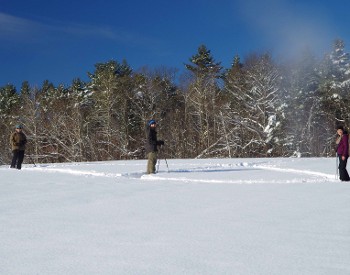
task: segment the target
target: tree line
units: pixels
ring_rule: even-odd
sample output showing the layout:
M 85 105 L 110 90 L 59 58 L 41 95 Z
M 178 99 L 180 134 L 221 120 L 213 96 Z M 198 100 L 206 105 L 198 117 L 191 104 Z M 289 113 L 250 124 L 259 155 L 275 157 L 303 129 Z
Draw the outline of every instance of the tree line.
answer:
M 16 124 L 21 123 L 28 138 L 26 154 L 39 163 L 73 162 L 144 158 L 144 144 L 148 119 L 155 118 L 158 122 L 158 136 L 166 142 L 161 152 L 168 158 L 249 157 L 307 157 L 334 156 L 334 128 L 339 125 L 348 126 L 350 110 L 349 100 L 350 72 L 350 60 L 343 41 L 337 38 L 331 51 L 318 59 L 310 52 L 306 52 L 300 57 L 286 63 L 278 63 L 267 53 L 260 54 L 252 53 L 242 61 L 239 56 L 235 56 L 229 68 L 223 68 L 205 45 L 201 45 L 185 66 L 185 72 L 179 77 L 177 69 L 163 67 L 154 69 L 143 68 L 135 72 L 125 60 L 119 62 L 114 60 L 95 64 L 94 72 L 88 74 L 89 81 L 74 79 L 71 85 L 54 85 L 48 80 L 44 81 L 41 87 L 33 87 L 25 80 L 18 91 L 12 83 L 0 88 L 0 161 L 7 164 L 11 156 L 9 137 Z

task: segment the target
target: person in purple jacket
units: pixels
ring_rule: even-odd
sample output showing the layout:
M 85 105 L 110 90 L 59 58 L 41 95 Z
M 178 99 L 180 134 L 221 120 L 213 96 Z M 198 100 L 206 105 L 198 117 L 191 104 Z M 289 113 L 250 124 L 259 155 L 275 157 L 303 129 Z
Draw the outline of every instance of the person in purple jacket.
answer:
M 349 156 L 349 140 L 347 132 L 346 132 L 342 126 L 337 127 L 337 133 L 339 136 L 337 140 L 338 145 L 337 148 L 337 155 L 339 159 L 339 177 L 341 181 L 349 181 L 350 179 L 349 175 L 346 169 L 347 161 L 347 160 Z

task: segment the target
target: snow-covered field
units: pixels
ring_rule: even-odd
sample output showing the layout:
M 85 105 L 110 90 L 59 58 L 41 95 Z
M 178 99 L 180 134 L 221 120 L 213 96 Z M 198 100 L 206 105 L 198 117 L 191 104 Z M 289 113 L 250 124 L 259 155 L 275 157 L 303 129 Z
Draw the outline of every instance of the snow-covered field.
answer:
M 150 176 L 142 175 L 146 168 L 146 160 L 79 163 L 25 165 L 21 171 L 0 166 L 0 274 L 184 274 L 276 274 L 280 275 L 297 274 L 333 275 L 340 274 L 350 274 L 350 183 L 341 182 L 335 179 L 336 167 L 335 158 L 278 158 L 274 159 L 234 159 L 168 160 L 169 171 L 164 160 L 160 161 L 158 174 Z

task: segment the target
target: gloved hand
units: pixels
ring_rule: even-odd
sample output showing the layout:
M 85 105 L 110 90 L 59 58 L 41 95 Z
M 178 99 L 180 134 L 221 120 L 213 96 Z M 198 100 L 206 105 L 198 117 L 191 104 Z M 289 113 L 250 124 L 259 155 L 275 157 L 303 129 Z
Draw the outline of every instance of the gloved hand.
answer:
M 158 143 L 160 146 L 164 145 L 164 141 L 163 140 L 159 140 Z

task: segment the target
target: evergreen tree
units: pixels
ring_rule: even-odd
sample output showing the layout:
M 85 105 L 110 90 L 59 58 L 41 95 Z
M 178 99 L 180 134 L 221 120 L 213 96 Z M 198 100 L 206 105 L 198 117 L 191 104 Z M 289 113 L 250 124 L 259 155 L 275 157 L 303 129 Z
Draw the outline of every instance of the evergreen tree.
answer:
M 93 94 L 94 106 L 94 110 L 90 119 L 95 130 L 94 144 L 98 144 L 97 149 L 98 158 L 109 159 L 119 158 L 123 155 L 128 155 L 129 137 L 128 130 L 130 127 L 128 119 L 129 105 L 129 99 L 132 88 L 131 79 L 131 75 L 132 71 L 129 65 L 124 60 L 122 64 L 115 61 L 110 61 L 106 63 L 100 63 L 95 65 L 96 70 L 93 74 L 89 73 L 90 81 L 88 88 Z
M 325 155 L 329 152 L 333 151 L 334 146 L 333 143 L 334 141 L 333 134 L 337 125 L 342 125 L 348 127 L 350 124 L 349 108 L 350 102 L 350 96 L 349 92 L 350 84 L 350 63 L 349 54 L 345 52 L 345 45 L 343 41 L 338 39 L 334 42 L 332 51 L 324 57 L 318 72 L 321 78 L 321 83 L 319 88 L 320 92 L 321 105 L 320 108 L 320 117 L 322 120 L 322 124 L 325 128 L 325 133 L 327 133 L 324 142 L 325 145 L 322 153 Z
M 203 44 L 198 48 L 198 52 L 190 58 L 191 64 L 185 64 L 186 68 L 191 72 L 192 76 L 190 84 L 186 89 L 185 99 L 186 105 L 186 123 L 190 128 L 186 130 L 192 137 L 188 144 L 191 149 L 195 148 L 195 153 L 198 157 L 211 155 L 212 148 L 216 147 L 218 140 L 218 119 L 217 115 L 220 108 L 218 104 L 220 102 L 219 98 L 220 90 L 218 83 L 219 77 L 220 79 L 222 67 L 220 66 L 220 62 L 216 62 L 210 52 Z
M 198 52 L 189 59 L 189 61 L 193 64 L 185 64 L 185 67 L 190 71 L 196 76 L 199 77 L 205 77 L 203 76 L 219 78 L 220 72 L 222 68 L 220 64 L 222 64 L 220 62 L 216 62 L 210 52 L 205 45 L 200 45 L 198 48 Z
M 0 118 L 3 119 L 7 118 L 13 113 L 15 105 L 17 108 L 17 104 L 19 103 L 19 97 L 16 90 L 15 86 L 11 84 L 9 84 L 4 87 L 0 88 Z
M 3 87 L 0 87 L 0 139 L 1 137 L 0 143 L 1 157 L 0 161 L 4 162 L 8 160 L 10 156 L 9 143 L 9 138 L 10 134 L 13 130 L 15 124 L 19 123 L 21 118 L 21 113 L 19 109 L 19 97 L 16 90 L 15 85 L 9 84 Z
M 24 81 L 21 86 L 20 93 L 23 94 L 29 94 L 30 92 L 30 86 L 28 81 Z

